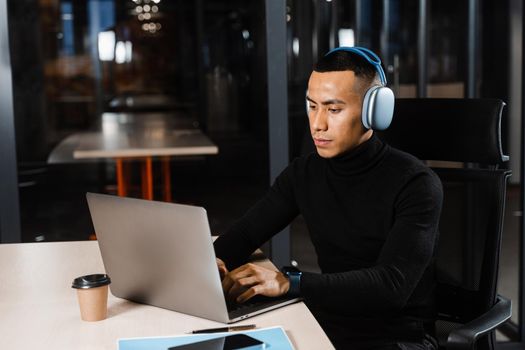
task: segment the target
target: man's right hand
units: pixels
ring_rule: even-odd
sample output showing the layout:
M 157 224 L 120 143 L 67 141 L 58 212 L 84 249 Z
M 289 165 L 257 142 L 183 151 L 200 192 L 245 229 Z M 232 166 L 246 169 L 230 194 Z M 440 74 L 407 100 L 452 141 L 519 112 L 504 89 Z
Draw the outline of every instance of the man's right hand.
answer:
M 229 272 L 225 264 L 221 259 L 217 258 L 216 259 L 216 260 L 220 276 L 221 280 L 222 281 L 228 273 Z
M 222 281 L 222 286 L 227 298 L 234 301 L 241 303 L 257 295 L 261 295 L 269 297 L 277 297 L 286 294 L 290 287 L 289 279 L 281 272 L 270 269 L 250 263 L 247 263 L 228 273 Z

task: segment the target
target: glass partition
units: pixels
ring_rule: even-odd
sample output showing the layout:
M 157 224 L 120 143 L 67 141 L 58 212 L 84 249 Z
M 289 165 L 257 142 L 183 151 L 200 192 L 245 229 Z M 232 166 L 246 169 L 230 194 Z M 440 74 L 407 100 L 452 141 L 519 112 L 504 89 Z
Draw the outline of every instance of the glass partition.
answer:
M 8 1 L 9 34 L 13 76 L 22 236 L 24 242 L 68 240 L 95 238 L 85 199 L 86 191 L 116 194 L 204 206 L 208 211 L 213 234 L 222 232 L 256 200 L 268 186 L 268 135 L 264 1 L 99 0 Z M 142 152 L 146 148 L 162 149 L 146 157 Z M 115 153 L 124 149 L 128 154 Z

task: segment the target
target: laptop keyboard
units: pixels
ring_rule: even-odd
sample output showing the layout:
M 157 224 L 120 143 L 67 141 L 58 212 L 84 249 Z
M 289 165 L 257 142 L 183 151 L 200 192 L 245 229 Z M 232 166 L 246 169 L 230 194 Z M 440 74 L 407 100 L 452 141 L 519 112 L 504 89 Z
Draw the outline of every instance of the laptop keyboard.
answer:
M 256 296 L 252 298 L 243 303 L 239 303 L 232 301 L 228 301 L 227 304 L 227 308 L 229 312 L 234 311 L 250 308 L 260 304 L 266 304 L 268 303 L 276 300 L 275 298 L 271 298 L 262 296 Z
M 227 308 L 231 318 L 250 313 L 278 304 L 282 303 L 283 301 L 291 299 L 290 297 L 284 297 L 286 296 L 278 297 L 269 297 L 261 296 L 257 295 L 244 303 L 227 302 Z

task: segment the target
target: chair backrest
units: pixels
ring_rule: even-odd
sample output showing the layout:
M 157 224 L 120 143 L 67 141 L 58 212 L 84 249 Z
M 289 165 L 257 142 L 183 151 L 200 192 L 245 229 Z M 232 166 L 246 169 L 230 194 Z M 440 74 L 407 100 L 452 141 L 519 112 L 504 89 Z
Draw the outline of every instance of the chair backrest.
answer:
M 401 150 L 411 150 L 413 155 L 423 160 L 439 160 L 488 164 L 499 164 L 508 160 L 508 156 L 503 155 L 501 143 L 501 116 L 505 103 L 497 99 L 397 99 L 395 108 L 393 121 L 389 129 L 381 135 L 390 143 Z
M 482 314 L 492 307 L 496 300 L 500 244 L 502 232 L 507 179 L 511 171 L 497 169 L 498 165 L 509 159 L 502 154 L 500 125 L 504 102 L 493 99 L 398 99 L 390 129 L 379 135 L 392 146 L 412 154 L 423 160 L 464 162 L 452 168 L 432 168 L 442 181 L 444 192 L 443 208 L 439 226 L 440 235 L 435 258 L 437 281 L 437 296 L 438 318 L 456 324 L 463 324 Z M 480 340 L 479 348 L 492 348 L 493 334 Z

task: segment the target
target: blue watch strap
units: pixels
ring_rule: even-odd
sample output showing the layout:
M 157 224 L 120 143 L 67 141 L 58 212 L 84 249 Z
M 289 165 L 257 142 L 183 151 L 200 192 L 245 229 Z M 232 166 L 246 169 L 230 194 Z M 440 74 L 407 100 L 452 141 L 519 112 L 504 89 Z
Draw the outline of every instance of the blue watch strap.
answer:
M 290 283 L 290 287 L 288 292 L 287 295 L 294 296 L 299 296 L 300 294 L 300 287 L 301 277 L 302 273 L 300 272 L 297 274 L 288 274 L 288 276 Z
M 296 268 L 294 267 L 283 267 L 282 272 L 288 277 L 290 286 L 288 291 L 287 294 L 289 296 L 299 296 L 300 294 L 300 287 L 302 272 Z

